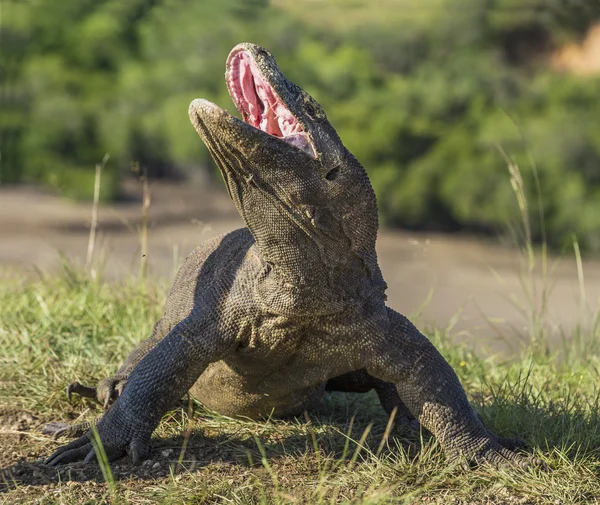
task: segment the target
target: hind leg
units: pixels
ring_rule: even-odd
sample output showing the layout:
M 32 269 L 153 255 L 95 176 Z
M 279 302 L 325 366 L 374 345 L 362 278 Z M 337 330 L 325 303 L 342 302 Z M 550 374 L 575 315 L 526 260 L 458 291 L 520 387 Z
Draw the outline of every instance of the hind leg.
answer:
M 383 408 L 389 417 L 396 408 L 396 417 L 402 424 L 406 424 L 418 430 L 418 423 L 413 415 L 401 400 L 396 388 L 394 384 L 376 378 L 370 375 L 365 368 L 330 379 L 326 384 L 326 391 L 334 391 L 364 393 L 374 389 L 376 392 Z

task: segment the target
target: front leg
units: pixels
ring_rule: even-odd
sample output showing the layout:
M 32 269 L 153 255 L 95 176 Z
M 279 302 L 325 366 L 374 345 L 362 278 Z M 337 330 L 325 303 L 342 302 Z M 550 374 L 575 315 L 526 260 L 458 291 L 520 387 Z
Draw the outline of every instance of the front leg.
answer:
M 96 426 L 99 437 L 109 459 L 115 459 L 127 452 L 132 458 L 133 462 L 137 463 L 149 453 L 151 435 L 163 416 L 189 389 L 209 364 L 225 357 L 235 344 L 234 340 L 217 332 L 215 324 L 205 324 L 194 312 L 182 321 L 143 358 L 130 375 L 127 385 L 122 394 L 112 405 Z M 91 431 L 54 452 L 47 460 L 47 464 L 56 465 L 80 460 L 89 461 L 94 458 L 94 449 L 91 441 L 93 436 Z
M 386 330 L 383 339 L 379 341 L 368 369 L 371 374 L 381 379 L 395 384 L 401 399 L 422 425 L 430 431 L 439 441 L 450 459 L 466 461 L 476 464 L 489 463 L 498 466 L 508 462 L 527 464 L 529 459 L 509 450 L 506 446 L 517 445 L 515 440 L 501 439 L 488 432 L 481 422 L 469 403 L 464 390 L 452 368 L 430 342 L 403 316 L 391 309 L 387 309 L 388 319 L 384 324 Z

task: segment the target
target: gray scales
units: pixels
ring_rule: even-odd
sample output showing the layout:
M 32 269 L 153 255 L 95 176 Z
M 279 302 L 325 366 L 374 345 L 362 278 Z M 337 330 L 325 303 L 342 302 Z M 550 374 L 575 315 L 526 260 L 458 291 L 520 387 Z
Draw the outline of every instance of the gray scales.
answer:
M 534 458 L 512 451 L 524 444 L 520 440 L 497 437 L 485 428 L 472 408 L 452 367 L 406 317 L 386 306 L 386 285 L 379 267 L 375 248 L 378 226 L 377 201 L 365 170 L 344 146 L 318 102 L 284 76 L 269 50 L 244 42 L 232 50 L 226 63 L 226 81 L 231 96 L 243 118 L 243 122 L 206 100 L 195 99 L 188 108 L 191 122 L 218 165 L 231 197 L 247 226 L 203 243 L 185 261 L 175 279 L 161 319 L 155 325 L 151 336 L 132 352 L 114 376 L 100 382 L 97 388 L 72 383 L 67 392 L 93 397 L 109 407 L 95 427 L 110 460 L 129 454 L 135 464 L 150 454 L 151 435 L 165 413 L 188 392 L 207 407 L 224 415 L 257 418 L 298 415 L 316 405 L 325 390 L 365 392 L 375 388 L 384 409 L 405 422 L 419 423 L 437 437 L 449 458 L 471 463 L 530 465 Z M 91 461 L 95 457 L 90 431 L 51 454 L 46 463 L 56 465 L 80 460 Z

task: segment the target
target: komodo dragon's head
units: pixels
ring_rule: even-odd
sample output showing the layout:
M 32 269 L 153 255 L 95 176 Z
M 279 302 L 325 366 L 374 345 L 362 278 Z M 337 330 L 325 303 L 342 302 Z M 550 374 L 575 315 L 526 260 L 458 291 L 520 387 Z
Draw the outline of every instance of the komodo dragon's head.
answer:
M 230 52 L 226 65 L 226 82 L 231 96 L 242 117 L 243 122 L 209 101 L 197 99 L 190 104 L 189 113 L 192 123 L 220 169 L 231 197 L 253 235 L 264 258 L 301 284 L 318 276 L 330 276 L 329 272 L 341 272 L 359 267 L 370 276 L 376 272 L 375 242 L 377 230 L 377 208 L 375 196 L 365 171 L 344 146 L 318 103 L 306 92 L 285 78 L 270 51 L 254 44 L 241 43 Z

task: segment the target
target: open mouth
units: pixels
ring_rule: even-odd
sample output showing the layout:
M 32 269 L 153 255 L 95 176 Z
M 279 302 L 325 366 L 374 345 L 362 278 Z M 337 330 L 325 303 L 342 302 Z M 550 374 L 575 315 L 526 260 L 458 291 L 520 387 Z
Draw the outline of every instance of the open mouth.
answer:
M 316 158 L 315 152 L 308 135 L 294 116 L 279 97 L 273 88 L 262 76 L 249 52 L 242 50 L 230 54 L 227 64 L 227 84 L 230 94 L 244 121 L 254 127 L 266 133 L 282 140 Z

